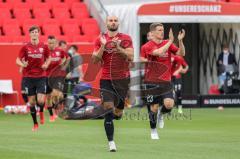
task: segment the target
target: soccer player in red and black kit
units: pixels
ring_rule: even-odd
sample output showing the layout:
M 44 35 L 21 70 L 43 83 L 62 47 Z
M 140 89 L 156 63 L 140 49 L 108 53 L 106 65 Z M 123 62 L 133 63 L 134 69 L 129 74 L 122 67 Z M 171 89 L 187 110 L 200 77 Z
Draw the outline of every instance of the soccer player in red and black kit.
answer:
M 188 65 L 182 56 L 176 55 L 172 55 L 172 60 L 171 58 L 172 64 L 172 81 L 174 88 L 175 93 L 176 105 L 178 108 L 178 113 L 182 114 L 183 113 L 182 108 L 181 99 L 182 101 L 182 74 L 185 74 L 188 70 L 189 66 Z
M 131 37 L 128 35 L 118 32 L 119 22 L 118 18 L 115 16 L 108 16 L 106 20 L 107 32 L 101 35 L 96 39 L 94 51 L 92 56 L 94 64 L 95 63 L 101 62 L 102 66 L 102 73 L 100 81 L 100 91 L 102 99 L 103 107 L 106 110 L 110 110 L 105 115 L 104 125 L 107 137 L 109 142 L 109 146 L 110 152 L 116 152 L 116 146 L 113 138 L 114 134 L 114 130 L 113 119 L 119 119 L 122 115 L 124 107 L 124 102 L 127 94 L 130 74 L 129 69 L 129 61 L 133 61 L 133 49 Z
M 49 50 L 47 46 L 43 43 L 39 42 L 39 38 L 40 28 L 37 26 L 32 26 L 29 30 L 31 41 L 22 47 L 20 51 L 19 55 L 16 60 L 16 62 L 19 66 L 24 68 L 23 71 L 23 81 L 25 85 L 25 91 L 27 92 L 28 98 L 30 105 L 30 110 L 31 114 L 34 124 L 32 131 L 36 131 L 38 128 L 38 124 L 36 114 L 36 110 L 35 105 L 37 104 L 40 108 L 40 123 L 42 124 L 44 123 L 44 119 L 43 112 L 45 99 L 46 87 L 46 76 L 45 71 L 47 68 L 50 62 L 49 54 Z
M 179 32 L 178 37 L 179 44 L 179 48 L 174 45 L 173 42 L 174 38 L 172 30 L 170 28 L 169 35 L 169 40 L 164 40 L 164 28 L 163 24 L 159 23 L 154 23 L 150 25 L 150 30 L 152 34 L 152 39 L 141 47 L 141 56 L 146 59 L 144 83 L 146 84 L 147 89 L 149 93 L 145 95 L 146 104 L 148 105 L 151 131 L 151 139 L 159 139 L 156 127 L 157 115 L 159 107 L 159 104 L 163 104 L 161 111 L 162 114 L 170 112 L 174 105 L 174 99 L 172 87 L 171 82 L 171 53 L 182 55 L 185 55 L 185 49 L 182 41 L 185 35 L 185 31 L 183 30 Z
M 55 117 L 53 113 L 53 103 L 57 103 L 56 98 L 63 98 L 63 96 L 60 90 L 61 90 L 61 88 L 56 88 L 56 85 L 59 87 L 58 85 L 62 85 L 62 83 L 57 80 L 59 76 L 55 74 L 51 73 L 56 70 L 54 69 L 59 69 L 59 66 L 62 66 L 65 62 L 68 56 L 63 50 L 57 47 L 56 39 L 54 36 L 50 35 L 49 37 L 48 35 L 48 47 L 50 52 L 51 62 L 46 71 L 47 80 L 46 103 L 50 116 L 50 122 L 54 122 L 55 121 Z M 55 84 L 53 85 L 49 84 L 48 79 L 49 78 L 53 78 L 55 82 Z

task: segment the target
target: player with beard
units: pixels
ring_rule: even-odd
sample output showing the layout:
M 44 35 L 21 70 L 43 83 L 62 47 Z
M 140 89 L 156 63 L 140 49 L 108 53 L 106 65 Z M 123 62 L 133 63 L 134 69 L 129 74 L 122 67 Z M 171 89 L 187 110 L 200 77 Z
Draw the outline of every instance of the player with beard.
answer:
M 120 119 L 122 115 L 124 107 L 124 102 L 127 94 L 130 74 L 129 69 L 129 61 L 133 61 L 133 50 L 132 41 L 130 36 L 126 34 L 118 32 L 119 23 L 119 19 L 115 16 L 108 16 L 106 20 L 107 32 L 101 35 L 96 39 L 95 44 L 94 51 L 92 57 L 94 63 L 102 63 L 102 73 L 100 81 L 100 92 L 102 100 L 102 105 L 105 110 L 108 110 L 105 116 L 104 125 L 107 138 L 108 139 L 110 152 L 116 152 L 116 146 L 114 140 L 114 128 L 113 119 Z

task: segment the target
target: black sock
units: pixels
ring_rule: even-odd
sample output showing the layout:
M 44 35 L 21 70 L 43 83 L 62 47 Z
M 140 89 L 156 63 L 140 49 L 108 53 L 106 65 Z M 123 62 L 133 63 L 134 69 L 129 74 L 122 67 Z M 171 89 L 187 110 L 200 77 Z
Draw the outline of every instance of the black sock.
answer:
M 48 107 L 48 109 L 50 116 L 53 116 L 53 108 L 52 107 Z
M 35 106 L 31 106 L 30 109 L 30 111 L 34 124 L 37 124 L 37 121 L 36 110 Z
M 28 103 L 28 97 L 26 93 L 22 93 L 22 97 L 25 103 Z
M 163 114 L 170 113 L 172 109 L 168 109 L 163 105 L 161 109 L 161 113 Z
M 150 125 L 151 129 L 155 129 L 156 127 L 156 125 L 157 121 L 156 123 L 157 119 L 157 113 L 152 112 L 150 108 L 150 105 L 147 105 L 148 112 L 149 116 Z
M 112 111 L 110 112 L 105 115 L 104 125 L 108 141 L 113 141 L 114 130 L 113 117 L 113 113 Z
M 40 112 L 43 112 L 44 110 L 44 105 L 46 104 L 37 104 L 40 108 Z

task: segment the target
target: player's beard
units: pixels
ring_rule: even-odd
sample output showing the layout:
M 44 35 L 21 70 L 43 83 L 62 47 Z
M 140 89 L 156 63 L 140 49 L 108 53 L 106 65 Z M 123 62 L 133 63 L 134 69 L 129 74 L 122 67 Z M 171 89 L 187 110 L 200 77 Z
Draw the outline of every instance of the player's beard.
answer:
M 113 27 L 115 26 L 111 27 L 110 25 L 108 28 L 109 31 L 114 32 L 118 30 L 118 26 Z

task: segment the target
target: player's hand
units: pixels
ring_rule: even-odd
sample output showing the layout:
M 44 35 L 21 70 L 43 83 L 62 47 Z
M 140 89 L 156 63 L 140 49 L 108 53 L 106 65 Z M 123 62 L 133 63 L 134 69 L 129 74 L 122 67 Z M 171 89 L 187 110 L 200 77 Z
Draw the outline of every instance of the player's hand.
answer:
M 66 76 L 67 79 L 70 79 L 71 77 L 71 72 L 69 72 Z
M 174 41 L 174 37 L 173 33 L 172 28 L 170 28 L 169 33 L 169 41 L 173 42 Z
M 224 63 L 220 60 L 219 63 L 220 65 Z
M 179 32 L 178 37 L 179 42 L 180 41 L 184 39 L 183 38 L 185 37 L 185 30 L 183 29 Z
M 101 35 L 100 40 L 101 45 L 105 46 L 107 41 L 105 37 L 103 35 L 102 37 Z
M 120 44 L 121 40 L 117 39 L 119 38 L 117 37 L 113 38 L 112 40 L 115 44 L 117 49 L 120 48 Z
M 24 68 L 28 66 L 28 61 L 24 61 L 23 59 L 22 64 L 23 64 L 22 67 Z
M 42 69 L 45 70 L 49 67 L 48 66 L 46 63 L 42 65 Z

